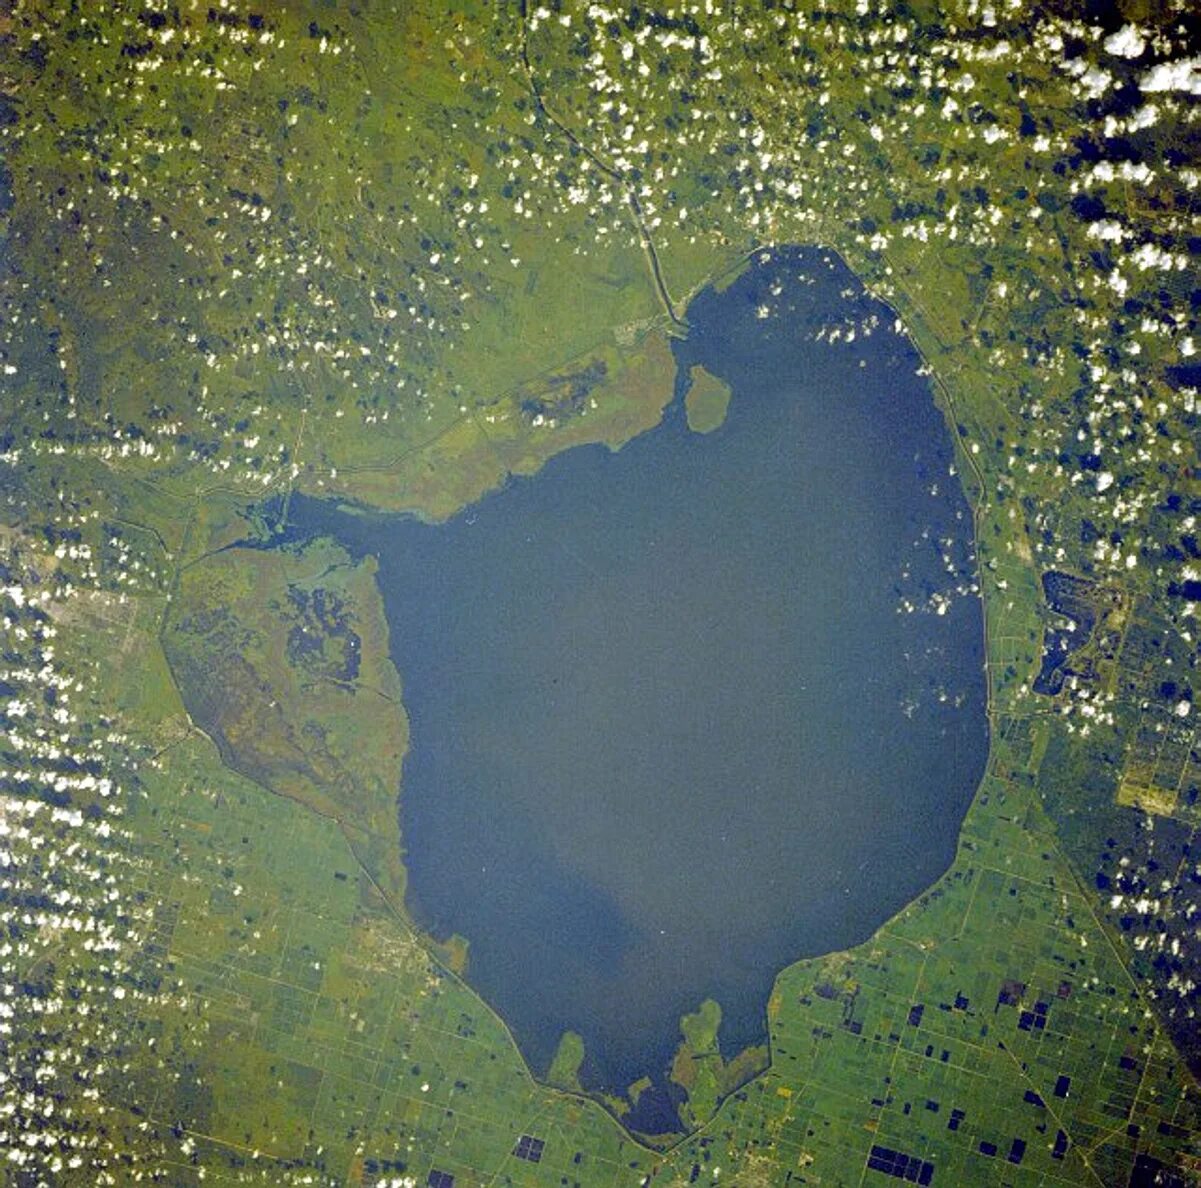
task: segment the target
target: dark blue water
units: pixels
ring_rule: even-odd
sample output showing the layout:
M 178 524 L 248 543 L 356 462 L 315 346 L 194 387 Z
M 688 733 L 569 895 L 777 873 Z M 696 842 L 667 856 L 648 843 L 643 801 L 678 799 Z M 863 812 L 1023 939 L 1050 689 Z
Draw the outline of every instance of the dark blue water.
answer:
M 291 516 L 301 531 L 333 530 L 354 550 L 375 552 L 413 736 L 404 766 L 401 811 L 413 917 L 437 936 L 458 932 L 471 940 L 468 979 L 507 1020 L 533 1069 L 544 1072 L 564 1028 L 585 1036 L 590 1085 L 619 1090 L 645 1072 L 661 1077 L 677 1041 L 679 1017 L 710 996 L 723 1006 L 722 1047 L 728 1052 L 765 1037 L 765 1005 L 775 973 L 794 959 L 856 944 L 930 884 L 951 862 L 960 821 L 982 773 L 987 747 L 981 608 L 973 587 L 970 514 L 952 466 L 951 442 L 911 344 L 836 258 L 808 249 L 761 261 L 724 293 L 703 292 L 688 309 L 691 333 L 676 351 L 682 374 L 698 361 L 734 389 L 726 424 L 705 437 L 689 432 L 679 399 L 659 427 L 616 452 L 578 447 L 442 525 L 340 514 L 312 501 L 296 501 Z

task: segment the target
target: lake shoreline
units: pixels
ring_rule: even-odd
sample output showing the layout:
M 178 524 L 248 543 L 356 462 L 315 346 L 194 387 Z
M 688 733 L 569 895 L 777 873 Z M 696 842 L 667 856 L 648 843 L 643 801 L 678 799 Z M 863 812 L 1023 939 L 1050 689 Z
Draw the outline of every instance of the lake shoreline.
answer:
M 775 964 L 767 974 L 760 972 L 759 979 L 761 984 L 766 976 L 767 990 L 758 996 L 752 1007 L 751 1003 L 733 1004 L 737 1009 L 730 1010 L 723 1026 L 722 1047 L 724 1056 L 731 1057 L 738 1051 L 750 1046 L 755 1041 L 762 1042 L 765 1037 L 765 1006 L 770 985 L 779 971 L 796 960 L 816 953 L 794 951 Z M 610 459 L 620 458 L 627 451 L 638 451 L 640 443 L 659 435 L 683 434 L 688 436 L 681 438 L 683 445 L 677 445 L 682 454 L 687 454 L 709 438 L 715 441 L 720 439 L 729 429 L 729 424 L 714 428 L 713 433 L 704 437 L 689 433 L 686 424 L 680 424 L 684 421 L 682 393 L 683 382 L 686 378 L 688 367 L 684 366 L 683 360 L 689 358 L 689 345 L 694 339 L 682 339 L 675 342 L 674 347 L 676 355 L 677 373 L 676 391 L 665 409 L 664 414 L 658 425 L 641 436 L 633 438 L 619 452 L 604 451 Z M 378 542 L 373 547 L 369 540 L 372 525 L 381 525 L 386 520 L 394 525 L 399 517 L 361 516 L 341 516 L 326 509 L 319 515 L 306 510 L 308 504 L 302 499 L 298 506 L 300 527 L 307 532 L 315 527 L 321 529 L 323 520 L 325 530 L 333 531 L 345 544 L 352 545 L 355 540 L 359 541 L 363 550 L 387 552 Z M 510 479 L 498 490 L 486 495 L 480 503 L 470 505 L 470 509 L 463 509 L 437 526 L 422 525 L 412 530 L 418 534 L 435 534 L 457 524 L 465 527 L 472 511 L 483 512 L 485 507 L 491 503 L 502 501 L 509 497 L 510 492 L 539 483 L 541 477 L 549 470 L 558 496 L 567 491 L 573 484 L 568 480 L 554 477 L 554 470 L 569 464 L 564 461 L 581 454 L 595 454 L 596 451 L 572 450 L 565 454 L 558 455 L 551 459 L 542 470 L 520 483 Z M 808 267 L 826 267 L 821 261 L 833 254 L 820 249 L 810 249 L 797 253 L 790 253 L 777 250 L 772 252 L 772 265 L 764 266 L 759 259 L 764 253 L 757 253 L 757 259 L 748 271 L 739 276 L 727 291 L 745 302 L 747 298 L 742 289 L 749 285 L 753 286 L 763 281 L 763 274 L 782 260 L 795 262 L 800 259 Z M 586 1073 L 590 1071 L 592 1076 L 585 1076 L 586 1087 L 591 1090 L 622 1091 L 624 1086 L 632 1083 L 637 1078 L 622 1079 L 622 1075 L 614 1076 L 611 1070 L 606 1077 L 604 1068 L 596 1069 L 591 1059 L 594 1050 L 589 1045 L 588 1058 L 584 1066 Z M 535 1072 L 540 1068 L 544 1071 L 549 1063 L 548 1046 L 553 1052 L 553 1044 L 557 1042 L 560 1031 L 555 1033 L 552 1042 L 546 1037 L 537 1044 L 538 1052 L 528 1050 L 529 1039 L 528 1033 L 523 1041 L 521 1026 L 513 1030 Z M 438 913 L 423 910 L 418 896 L 409 896 L 414 901 L 407 904 L 407 908 L 417 923 L 434 935 L 446 935 L 445 927 L 440 927 Z M 854 938 L 864 939 L 887 918 L 904 908 L 905 904 L 923 892 L 928 883 L 916 888 L 903 901 L 889 900 L 889 909 L 885 914 L 876 916 L 871 927 L 850 935 L 848 943 L 858 943 Z M 656 1046 L 639 1041 L 638 1049 L 645 1057 L 652 1049 L 659 1054 L 654 1059 L 660 1070 L 670 1063 L 672 1050 L 674 1050 L 676 1035 L 672 1033 L 661 1039 Z M 473 979 L 475 969 L 469 964 L 466 979 L 483 994 L 493 1006 L 497 1006 L 507 1023 L 511 1020 L 494 994 L 490 995 L 487 988 L 478 986 Z M 945 438 L 946 432 L 941 414 L 935 407 L 927 386 L 921 385 L 930 416 L 936 418 Z M 403 661 L 403 650 L 394 656 L 405 683 L 407 704 L 412 686 L 412 678 Z M 934 874 L 935 879 L 951 861 L 954 851 L 954 838 L 957 834 L 957 827 L 952 835 L 941 844 L 946 858 L 939 871 Z M 739 417 L 740 396 L 744 409 L 746 404 L 745 393 L 740 394 L 736 383 L 733 398 L 730 404 L 729 415 L 732 423 Z M 956 825 L 976 788 L 973 780 L 965 798 L 962 792 L 957 796 Z M 449 930 L 464 933 L 472 938 L 473 958 L 477 952 L 478 936 L 472 936 L 472 930 L 456 925 Z M 857 299 L 866 309 L 876 305 L 884 308 L 881 304 L 863 293 L 861 287 Z M 676 1019 L 688 1011 L 695 1010 L 702 999 L 711 995 L 703 994 L 688 1004 L 675 1015 Z M 402 802 L 402 815 L 405 811 L 403 802 L 414 795 L 406 763 L 406 792 Z M 632 942 L 628 934 L 623 942 L 614 935 L 609 936 L 610 942 L 617 943 L 619 952 L 623 944 L 627 950 Z M 604 468 L 605 462 L 599 462 L 587 470 L 594 479 Z M 724 999 L 719 995 L 714 995 L 721 1003 L 723 1010 L 731 1006 L 728 994 Z M 413 847 L 407 839 L 412 834 L 406 829 L 406 858 L 410 857 Z M 572 586 L 574 593 L 578 595 L 581 589 L 577 574 Z M 757 307 L 751 317 L 756 321 L 767 321 L 771 318 L 759 317 Z M 948 447 L 949 442 L 943 441 L 944 457 L 953 457 Z M 823 357 L 831 353 L 831 347 L 822 340 Z M 569 531 L 562 540 L 570 540 L 574 549 L 575 543 Z M 836 949 L 850 947 L 846 942 L 831 946 Z M 984 744 L 980 751 L 981 756 L 986 749 L 986 734 L 982 731 Z M 390 612 L 389 619 L 395 635 L 394 615 Z M 967 507 L 960 492 L 960 511 Z M 726 300 L 726 295 L 712 294 L 712 298 Z M 613 554 L 620 563 L 622 559 L 619 549 Z M 840 906 L 836 903 L 829 910 L 838 911 Z M 421 826 L 418 821 L 416 836 L 420 836 Z M 965 557 L 970 557 L 971 551 L 969 546 L 965 552 Z M 709 291 L 696 301 L 701 301 L 703 310 L 703 301 Z M 960 615 L 965 613 L 961 608 L 953 613 Z M 418 551 L 427 550 L 427 546 L 423 543 Z M 411 526 L 418 523 L 414 520 L 406 520 Z M 639 1075 L 652 1070 L 641 1068 Z M 744 456 L 754 457 L 754 449 Z M 916 357 L 916 353 L 910 348 L 909 355 Z M 386 578 L 381 574 L 381 584 L 386 583 Z M 410 877 L 410 887 L 417 880 Z M 592 921 L 594 926 L 596 917 L 586 917 Z M 660 1081 L 658 1086 L 663 1087 L 667 1082 Z M 415 737 L 418 729 L 415 721 L 414 732 Z M 638 506 L 636 501 L 632 504 L 622 506 Z M 862 308 L 857 316 L 865 314 Z M 587 877 L 594 878 L 595 871 Z M 829 951 L 830 946 L 819 951 Z M 334 521 L 338 521 L 338 527 L 334 527 Z M 979 599 L 977 594 L 975 599 L 978 606 Z M 410 820 L 409 829 L 414 827 Z M 842 282 L 847 277 L 839 277 Z M 694 326 L 698 319 L 693 318 Z M 602 475 L 598 481 L 604 481 Z M 982 769 L 982 757 L 979 764 Z M 769 289 L 771 282 L 766 282 Z M 962 599 L 957 605 L 962 606 Z M 839 340 L 844 336 L 840 333 Z

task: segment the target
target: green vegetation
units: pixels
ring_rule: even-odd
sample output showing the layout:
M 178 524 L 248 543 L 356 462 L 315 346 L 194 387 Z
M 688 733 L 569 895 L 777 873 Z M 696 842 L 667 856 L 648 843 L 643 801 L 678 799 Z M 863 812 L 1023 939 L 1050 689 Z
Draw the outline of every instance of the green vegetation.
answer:
M 296 551 L 226 548 L 199 560 L 181 572 L 176 590 L 177 605 L 187 609 L 169 619 L 162 643 L 192 724 L 211 738 L 226 765 L 276 795 L 290 799 L 339 825 L 375 880 L 397 905 L 403 900 L 404 880 L 395 802 L 396 774 L 409 737 L 400 684 L 387 652 L 387 628 L 371 562 L 355 564 L 336 546 L 320 544 Z
M 696 1013 L 683 1016 L 681 1023 L 681 1042 L 672 1063 L 671 1079 L 686 1092 L 687 1098 L 682 1112 L 689 1129 L 695 1129 L 710 1119 L 723 1099 L 766 1067 L 769 1059 L 767 1047 L 753 1047 L 745 1050 L 728 1064 L 723 1061 L 718 1045 L 718 1036 L 721 1020 L 721 1009 L 717 1001 L 705 1000 Z
M 713 1114 L 719 1099 L 722 1061 L 717 1042 L 718 1031 L 721 1019 L 721 1008 L 714 1000 L 705 1000 L 695 1014 L 685 1015 L 681 1021 L 682 1041 L 673 1061 L 671 1077 L 673 1081 L 684 1089 L 687 1094 L 688 1123 L 692 1129 L 698 1120 L 705 1120 Z
M 582 1092 L 578 1074 L 585 1056 L 585 1049 L 583 1039 L 575 1032 L 566 1031 L 560 1041 L 546 1078 L 548 1084 L 575 1092 Z
M 974 3 L 620 6 L 561 4 L 170 5 L 19 0 L 0 11 L 0 627 L 0 886 L 5 1062 L 0 1087 L 0 1154 L 13 1184 L 425 1184 L 436 1169 L 463 1185 L 889 1184 L 868 1162 L 874 1145 L 933 1163 L 936 1184 L 1122 1184 L 1162 1168 L 1197 1175 L 1198 796 L 1195 609 L 1198 600 L 1195 24 L 1187 3 L 1030 11 Z M 565 1036 L 547 1087 L 534 1082 L 502 1023 L 407 923 L 393 781 L 407 729 L 372 570 L 329 545 L 267 552 L 272 501 L 299 491 L 438 518 L 580 441 L 621 442 L 657 423 L 672 388 L 667 336 L 692 291 L 776 243 L 817 241 L 839 251 L 897 311 L 930 366 L 975 512 L 995 739 L 987 774 L 946 877 L 859 949 L 783 970 L 768 1007 L 770 1065 L 719 1061 L 713 1008 L 688 1017 L 677 1069 L 697 1131 L 657 1153 L 576 1090 L 583 1048 Z M 1054 696 L 1032 690 L 1051 612 L 1039 586 L 1052 567 L 1111 591 L 1113 603 Z M 538 1163 L 516 1154 L 522 1134 L 546 1140 Z
M 711 432 L 719 427 L 725 419 L 731 395 L 728 385 L 709 373 L 700 364 L 690 368 L 688 386 L 684 398 L 688 425 L 693 431 L 703 434 Z
M 651 1077 L 644 1076 L 634 1082 L 627 1088 L 626 1095 L 632 1107 L 636 1107 L 643 1093 L 654 1086 Z

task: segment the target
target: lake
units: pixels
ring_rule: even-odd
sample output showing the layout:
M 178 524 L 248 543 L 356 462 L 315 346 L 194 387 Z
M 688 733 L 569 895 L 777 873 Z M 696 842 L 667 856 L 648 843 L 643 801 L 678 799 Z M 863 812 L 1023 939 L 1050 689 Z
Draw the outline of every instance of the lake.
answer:
M 975 587 L 971 514 L 955 472 L 951 439 L 913 346 L 835 255 L 811 248 L 763 255 L 725 291 L 704 290 L 688 308 L 689 336 L 675 347 L 681 382 L 661 425 L 614 452 L 600 445 L 572 449 L 443 524 L 346 514 L 311 499 L 292 502 L 292 530 L 335 533 L 352 551 L 375 553 L 413 737 L 400 800 L 412 916 L 436 937 L 458 932 L 471 942 L 467 979 L 507 1021 L 534 1072 L 544 1073 L 565 1028 L 586 1040 L 585 1084 L 618 1092 L 646 1072 L 663 1087 L 681 1016 L 711 997 L 723 1007 L 722 1051 L 764 1041 L 766 1004 L 775 974 L 792 960 L 858 944 L 945 871 L 987 755 L 982 609 Z M 698 363 L 733 389 L 724 424 L 704 435 L 689 430 L 683 407 L 684 376 Z

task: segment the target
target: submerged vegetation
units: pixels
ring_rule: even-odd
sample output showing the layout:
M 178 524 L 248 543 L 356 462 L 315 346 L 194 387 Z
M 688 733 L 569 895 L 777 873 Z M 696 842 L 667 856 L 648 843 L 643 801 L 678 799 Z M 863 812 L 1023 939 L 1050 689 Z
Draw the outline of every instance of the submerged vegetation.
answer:
M 0 597 L 0 916 L 1 1158 L 14 1184 L 223 1183 L 400 1185 L 882 1182 L 898 1166 L 942 1184 L 1013 1183 L 1184 1182 L 1198 1167 L 1201 762 L 1196 745 L 1198 211 L 1201 32 L 1194 5 L 840 0 L 819 4 L 375 3 L 344 5 L 13 2 L 0 11 Z M 770 1065 L 757 1077 L 713 1057 L 711 1012 L 687 1017 L 677 1071 L 692 1132 L 651 1149 L 576 1088 L 582 1053 L 566 1044 L 545 1087 L 531 1078 L 503 1024 L 408 924 L 390 774 L 406 741 L 402 675 L 391 668 L 372 570 L 330 545 L 269 549 L 275 508 L 299 491 L 439 519 L 573 443 L 619 443 L 655 424 L 672 391 L 670 336 L 690 295 L 753 254 L 798 241 L 836 249 L 896 312 L 925 355 L 973 503 L 987 625 L 993 753 L 949 874 L 860 948 L 783 970 L 768 1005 Z M 1040 688 L 1043 644 L 1078 616 L 1043 599 L 1051 569 L 1098 591 L 1091 641 Z

